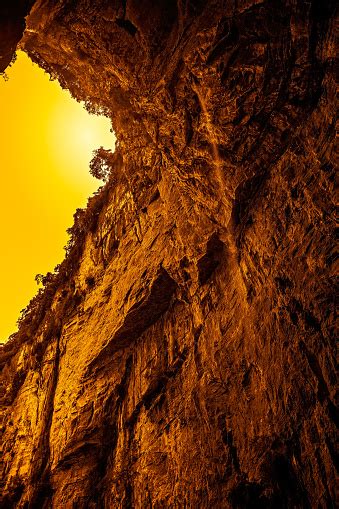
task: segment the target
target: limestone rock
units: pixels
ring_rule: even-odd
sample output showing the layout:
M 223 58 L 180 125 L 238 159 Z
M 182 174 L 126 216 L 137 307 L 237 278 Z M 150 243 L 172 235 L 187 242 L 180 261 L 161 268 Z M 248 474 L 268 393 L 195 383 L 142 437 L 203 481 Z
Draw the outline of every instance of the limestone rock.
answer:
M 1 351 L 3 402 L 2 507 L 33 508 L 335 508 L 336 433 L 333 284 L 335 257 L 333 248 L 335 99 L 333 14 L 334 2 L 223 0 L 99 1 L 43 0 L 34 4 L 21 45 L 29 55 L 91 109 L 109 114 L 118 142 L 111 179 L 89 203 L 87 211 L 77 213 L 74 241 L 58 275 L 34 303 L 19 332 Z
M 0 7 L 0 73 L 3 73 L 13 59 L 17 43 L 19 42 L 22 37 L 25 27 L 25 16 L 29 13 L 30 9 L 34 2 L 34 0 L 2 0 Z

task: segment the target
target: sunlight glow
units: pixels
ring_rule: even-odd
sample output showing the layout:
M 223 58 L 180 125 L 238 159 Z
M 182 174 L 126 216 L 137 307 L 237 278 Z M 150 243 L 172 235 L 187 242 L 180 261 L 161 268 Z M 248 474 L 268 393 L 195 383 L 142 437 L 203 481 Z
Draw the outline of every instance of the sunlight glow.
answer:
M 34 278 L 36 274 L 51 271 L 65 257 L 63 247 L 67 241 L 66 229 L 73 224 L 73 214 L 78 207 L 85 207 L 89 196 L 99 187 L 100 182 L 92 177 L 88 170 L 93 151 L 100 146 L 114 150 L 115 138 L 112 133 L 109 119 L 91 115 L 65 91 L 36 65 L 32 63 L 25 53 L 19 51 L 17 61 L 7 72 L 10 80 L 4 81 L 0 76 L 0 106 L 1 110 L 0 165 L 1 191 L 0 211 L 1 246 L 0 253 L 0 341 L 5 341 L 16 328 L 15 324 L 21 309 L 26 306 L 38 289 Z

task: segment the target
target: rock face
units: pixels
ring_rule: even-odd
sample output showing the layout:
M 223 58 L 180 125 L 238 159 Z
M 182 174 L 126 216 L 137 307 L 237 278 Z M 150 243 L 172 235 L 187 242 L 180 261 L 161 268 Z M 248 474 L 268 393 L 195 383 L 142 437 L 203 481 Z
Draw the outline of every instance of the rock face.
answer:
M 334 487 L 336 457 L 335 442 L 334 298 L 333 206 L 334 72 L 333 2 L 327 1 L 183 0 L 71 1 L 37 0 L 31 12 L 21 47 L 91 109 L 109 114 L 118 142 L 110 180 L 79 217 L 71 250 L 56 279 L 26 317 L 20 331 L 2 350 L 3 421 L 2 508 L 335 508 Z
M 18 43 L 22 36 L 25 28 L 25 17 L 29 12 L 30 8 L 33 4 L 35 0 L 2 0 L 0 6 L 0 73 L 3 73 L 7 67 L 11 62 L 13 58 L 17 43 Z

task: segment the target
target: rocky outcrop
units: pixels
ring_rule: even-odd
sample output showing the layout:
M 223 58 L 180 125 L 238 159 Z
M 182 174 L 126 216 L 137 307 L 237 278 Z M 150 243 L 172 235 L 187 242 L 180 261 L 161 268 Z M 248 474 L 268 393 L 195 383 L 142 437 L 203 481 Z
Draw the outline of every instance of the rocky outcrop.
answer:
M 0 7 L 0 73 L 3 73 L 9 64 L 13 61 L 17 44 L 22 37 L 25 27 L 25 17 L 29 12 L 35 0 L 2 0 Z
M 19 332 L 2 351 L 3 421 L 3 507 L 156 508 L 299 508 L 334 507 L 336 409 L 335 405 L 334 334 L 333 167 L 335 82 L 334 71 L 333 3 L 329 2 L 181 1 L 105 2 L 39 0 L 31 10 L 21 47 L 78 99 L 86 100 L 88 109 L 109 114 L 118 142 L 111 179 L 77 219 L 74 241 L 58 276 L 34 305 Z

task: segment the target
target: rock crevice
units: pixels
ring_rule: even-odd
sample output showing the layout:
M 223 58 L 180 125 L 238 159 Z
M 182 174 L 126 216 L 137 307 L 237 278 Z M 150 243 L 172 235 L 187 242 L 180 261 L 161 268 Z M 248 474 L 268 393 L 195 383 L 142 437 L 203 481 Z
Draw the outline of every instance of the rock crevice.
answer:
M 77 211 L 66 258 L 57 275 L 47 277 L 45 291 L 36 298 L 23 317 L 20 330 L 1 351 L 2 508 L 129 508 L 280 508 L 335 507 L 336 428 L 334 335 L 335 307 L 333 292 L 335 257 L 333 248 L 335 99 L 334 58 L 334 1 L 237 1 L 90 1 L 51 0 L 34 2 L 19 46 L 91 111 L 110 116 L 118 142 L 109 180 L 98 194 L 90 199 L 87 211 Z

